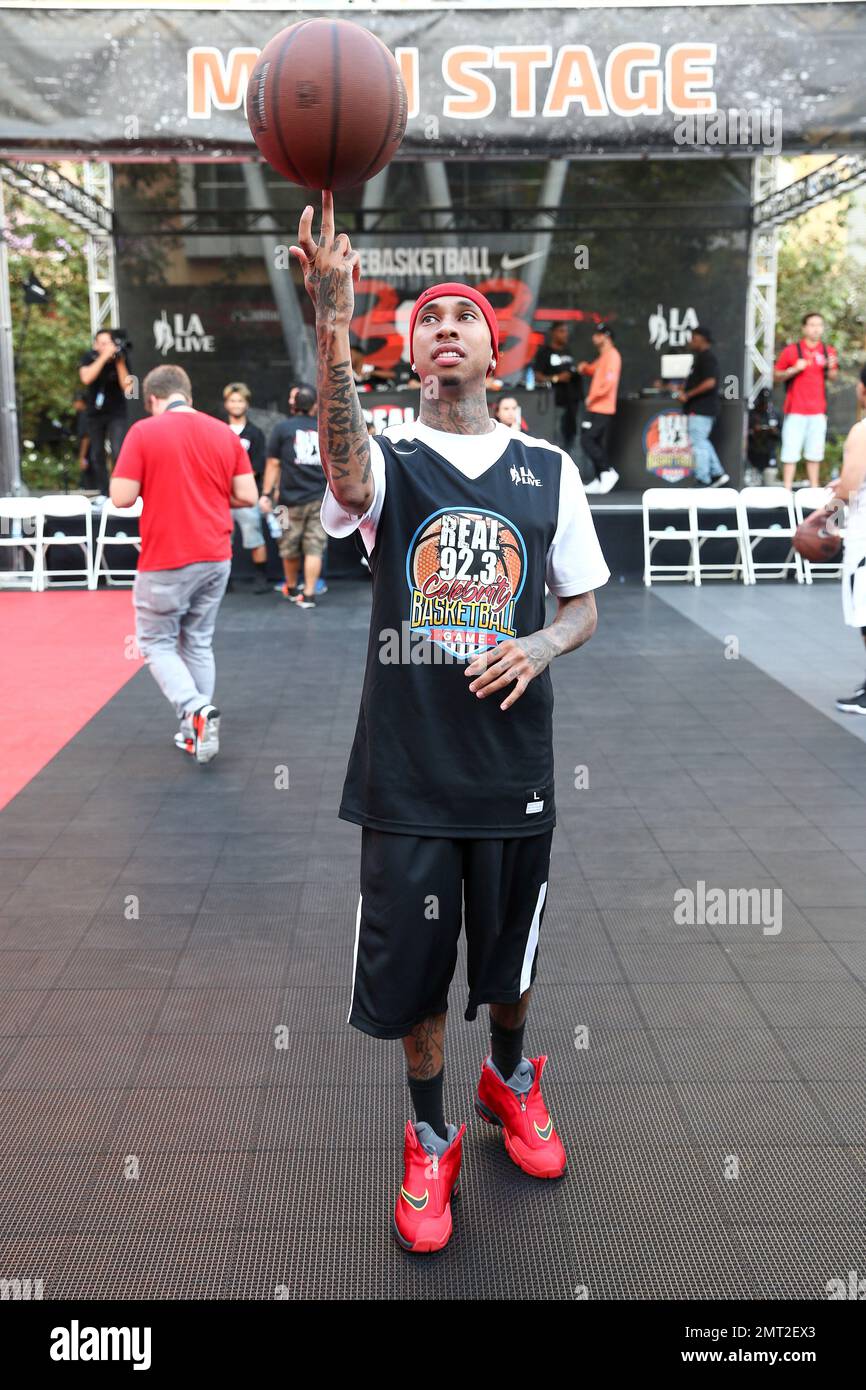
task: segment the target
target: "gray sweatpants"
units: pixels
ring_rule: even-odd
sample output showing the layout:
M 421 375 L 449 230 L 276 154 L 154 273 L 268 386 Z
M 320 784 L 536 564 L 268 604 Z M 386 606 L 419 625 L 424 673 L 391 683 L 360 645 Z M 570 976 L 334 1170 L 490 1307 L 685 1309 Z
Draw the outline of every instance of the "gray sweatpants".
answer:
M 157 683 L 180 717 L 213 698 L 215 671 L 212 643 L 218 610 L 228 582 L 232 561 L 194 563 L 176 569 L 138 572 L 133 587 L 137 643 Z

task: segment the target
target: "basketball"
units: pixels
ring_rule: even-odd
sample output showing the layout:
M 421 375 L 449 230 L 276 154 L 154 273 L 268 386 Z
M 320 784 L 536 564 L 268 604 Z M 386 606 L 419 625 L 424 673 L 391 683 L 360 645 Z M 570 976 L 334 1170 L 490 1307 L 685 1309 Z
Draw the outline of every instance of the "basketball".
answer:
M 259 150 L 276 172 L 305 188 L 337 190 L 367 182 L 393 158 L 403 138 L 407 119 L 407 94 L 397 63 L 388 48 L 364 27 L 345 20 L 318 18 L 295 23 L 278 32 L 265 46 L 251 75 L 246 96 L 247 121 Z
M 803 558 L 813 564 L 834 562 L 839 556 L 842 544 L 838 531 L 832 528 L 835 518 L 835 507 L 831 507 L 829 512 L 824 508 L 819 508 L 812 512 L 796 529 L 793 540 L 794 547 Z

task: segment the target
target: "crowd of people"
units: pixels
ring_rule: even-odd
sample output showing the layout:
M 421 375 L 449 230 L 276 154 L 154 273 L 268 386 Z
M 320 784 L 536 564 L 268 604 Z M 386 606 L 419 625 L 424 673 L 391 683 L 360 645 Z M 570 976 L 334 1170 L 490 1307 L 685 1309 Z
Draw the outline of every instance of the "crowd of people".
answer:
M 278 544 L 284 577 L 275 592 L 307 611 L 327 589 L 325 578 L 327 539 L 318 514 L 326 484 L 318 448 L 315 388 L 301 382 L 291 387 L 287 414 L 271 431 L 269 439 L 249 417 L 252 393 L 244 382 L 229 382 L 223 390 L 223 416 L 248 456 L 259 495 L 257 507 L 233 509 L 242 549 L 248 553 L 257 594 L 275 591 L 267 578 L 266 526 Z M 767 483 L 775 481 L 780 460 L 784 485 L 791 488 L 802 459 L 810 485 L 817 485 L 827 434 L 827 382 L 839 375 L 836 349 L 824 342 L 824 320 L 817 311 L 803 314 L 800 339 L 783 347 L 775 364 L 774 379 L 786 389 L 781 420 L 770 390 L 761 391 L 749 414 L 747 457 Z M 557 414 L 556 442 L 570 454 L 578 443 L 594 474 L 585 484 L 586 493 L 608 493 L 620 478 L 610 456 L 610 434 L 616 411 L 623 362 L 610 325 L 603 322 L 593 325 L 594 359 L 578 360 L 572 348 L 568 323 L 553 323 L 526 373 L 526 386 L 551 389 Z M 80 390 L 75 401 L 77 447 L 82 486 L 108 492 L 107 444 L 113 461 L 119 458 L 128 429 L 127 396 L 131 379 L 126 340 L 118 330 L 102 329 L 79 361 Z M 720 371 L 711 329 L 700 324 L 691 333 L 691 366 L 687 379 L 670 393 L 686 413 L 696 486 L 717 487 L 730 481 L 711 439 L 720 411 Z M 420 386 L 410 362 L 389 370 L 370 362 L 361 344 L 351 349 L 353 380 L 361 392 L 407 385 Z M 519 401 L 498 379 L 491 417 L 517 434 L 528 430 Z M 364 412 L 370 434 L 376 433 L 372 412 Z

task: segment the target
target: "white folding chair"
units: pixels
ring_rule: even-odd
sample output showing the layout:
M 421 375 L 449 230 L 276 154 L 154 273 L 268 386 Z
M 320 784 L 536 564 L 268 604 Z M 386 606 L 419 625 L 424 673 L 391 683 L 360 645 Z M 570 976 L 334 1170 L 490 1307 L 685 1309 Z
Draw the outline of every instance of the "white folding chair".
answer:
M 792 540 L 796 524 L 792 492 L 783 486 L 744 487 L 740 493 L 740 513 L 745 557 L 748 566 L 749 582 L 756 583 L 759 577 L 783 578 L 791 569 L 795 572 L 798 584 L 805 582 L 801 557 L 793 548 Z M 788 540 L 788 550 L 785 560 L 760 560 L 755 558 L 755 552 L 762 543 L 769 540 L 777 542 Z M 751 512 L 782 512 L 785 520 L 759 526 L 752 523 Z
M 41 499 L 32 497 L 2 497 L 0 501 L 0 547 L 17 552 L 15 559 L 22 562 L 24 554 L 30 557 L 31 564 L 29 568 L 22 563 L 17 568 L 0 570 L 0 588 L 29 588 L 33 593 L 43 588 L 42 567 L 42 537 L 43 515 Z
M 794 506 L 797 525 L 801 524 L 813 511 L 826 506 L 831 499 L 831 495 L 826 488 L 807 486 L 796 490 L 794 494 Z M 813 573 L 839 579 L 842 573 L 841 558 L 834 562 L 811 562 L 801 556 L 806 584 L 813 584 Z M 838 529 L 842 539 L 847 523 L 847 507 L 841 504 L 838 519 Z
M 137 526 L 133 534 L 124 529 L 119 529 L 108 535 L 107 529 L 110 519 L 121 518 L 125 521 L 137 520 L 141 515 L 143 507 L 143 499 L 139 496 L 132 506 L 120 508 L 107 499 L 103 506 L 98 530 L 94 566 L 94 588 L 98 585 L 100 574 L 104 572 L 107 584 L 111 586 L 131 585 L 137 572 L 135 568 L 115 568 L 108 563 L 105 557 L 105 549 L 117 546 L 134 547 L 140 556 L 141 539 Z
M 735 579 L 738 573 L 744 584 L 749 583 L 748 564 L 745 554 L 739 492 L 734 488 L 692 488 L 692 518 L 695 537 L 695 583 L 699 588 L 703 576 Z M 733 557 L 730 561 L 706 563 L 701 556 L 702 547 L 710 541 L 716 542 L 723 541 L 734 548 Z M 716 519 L 720 512 L 733 513 L 734 527 Z
M 73 494 L 49 494 L 41 498 L 43 513 L 43 529 L 41 543 L 43 586 L 49 588 L 49 581 L 59 579 L 58 587 L 83 585 L 92 590 L 95 586 L 92 549 L 92 512 L 90 500 L 84 496 Z M 82 547 L 84 562 L 82 566 L 73 568 L 55 568 L 48 565 L 48 553 L 52 546 Z M 68 535 L 62 527 L 53 531 L 49 530 L 55 520 L 64 520 L 81 517 L 84 524 L 83 529 Z
M 693 578 L 697 559 L 696 540 L 690 490 L 669 488 L 649 488 L 642 494 L 642 509 L 644 544 L 644 584 L 650 586 L 654 577 L 659 579 L 688 581 Z M 688 545 L 689 562 L 676 564 L 657 564 L 652 559 L 654 550 L 661 541 Z M 654 513 L 661 513 L 669 517 L 675 514 L 686 517 L 686 527 L 676 526 L 670 521 L 664 528 L 654 524 Z

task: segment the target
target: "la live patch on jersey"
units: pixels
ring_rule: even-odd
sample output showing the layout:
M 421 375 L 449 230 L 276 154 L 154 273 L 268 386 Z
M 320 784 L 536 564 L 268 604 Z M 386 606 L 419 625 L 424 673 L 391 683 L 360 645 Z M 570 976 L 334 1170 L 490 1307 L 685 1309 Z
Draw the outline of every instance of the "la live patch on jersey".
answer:
M 471 658 L 505 640 L 527 636 L 545 626 L 545 583 L 556 596 L 574 596 L 602 586 L 609 577 L 576 466 L 557 446 L 498 426 L 484 436 L 440 432 L 418 423 L 393 427 L 371 441 L 374 501 L 363 519 L 347 514 L 328 490 L 322 504 L 322 522 L 329 534 L 339 536 L 358 528 L 369 555 L 373 582 L 371 622 L 361 706 L 340 807 L 340 817 L 374 829 L 409 834 L 494 838 L 539 834 L 555 825 L 552 731 L 553 690 L 549 668 L 531 681 L 519 700 L 505 712 L 495 697 L 480 700 L 469 690 L 464 671 Z

